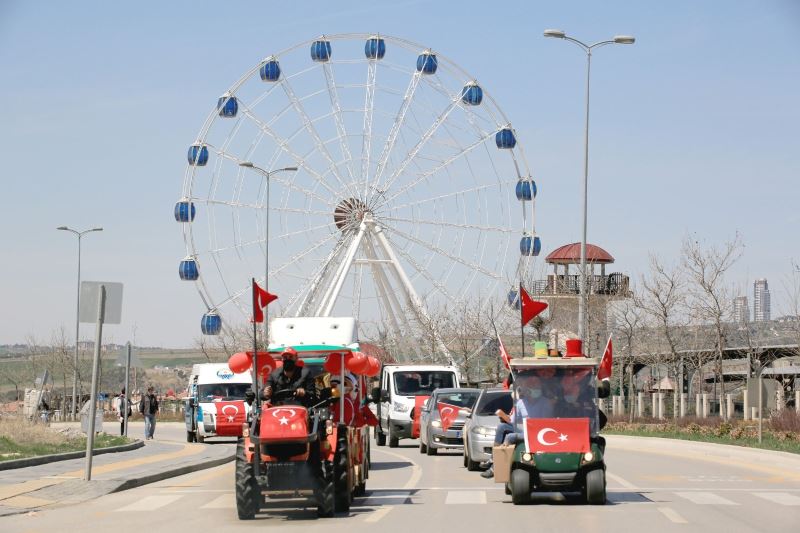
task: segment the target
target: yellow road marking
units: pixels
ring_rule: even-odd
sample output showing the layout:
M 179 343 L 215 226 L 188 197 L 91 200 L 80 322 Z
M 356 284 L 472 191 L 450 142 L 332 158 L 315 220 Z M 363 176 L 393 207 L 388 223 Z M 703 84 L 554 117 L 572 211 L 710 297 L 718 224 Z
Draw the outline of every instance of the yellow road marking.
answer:
M 4 506 L 27 509 L 49 505 L 55 503 L 54 501 L 50 500 L 22 495 L 18 495 L 1 501 Z
M 230 475 L 233 465 L 228 463 L 224 468 L 217 472 L 206 473 L 202 475 L 192 477 L 192 478 L 184 483 L 169 486 L 167 490 L 178 490 L 183 488 L 195 486 L 203 482 L 225 475 Z
M 176 452 L 167 453 L 120 461 L 92 468 L 92 475 L 108 473 L 133 467 L 181 458 L 197 454 L 203 452 L 203 447 L 195 446 L 191 444 L 185 444 L 182 449 Z M 68 476 L 81 477 L 84 473 L 83 469 L 62 474 Z
M 20 483 L 0 486 L 0 500 L 3 500 L 42 488 L 60 483 L 64 480 L 42 479 L 35 479 Z

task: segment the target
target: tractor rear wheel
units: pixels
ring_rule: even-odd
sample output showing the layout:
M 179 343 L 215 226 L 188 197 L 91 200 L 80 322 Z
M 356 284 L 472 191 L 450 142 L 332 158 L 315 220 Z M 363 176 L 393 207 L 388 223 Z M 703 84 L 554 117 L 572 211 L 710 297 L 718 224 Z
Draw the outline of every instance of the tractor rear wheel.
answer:
M 518 468 L 511 472 L 510 483 L 512 502 L 515 505 L 529 503 L 531 494 L 530 473 L 526 470 Z
M 240 438 L 237 443 L 235 462 L 235 497 L 238 516 L 240 520 L 251 520 L 260 509 L 261 503 L 261 493 L 260 488 L 255 478 L 252 463 L 248 462 L 246 457 L 244 439 Z
M 585 491 L 585 498 L 587 503 L 593 505 L 604 505 L 606 502 L 606 484 L 605 473 L 603 469 L 597 469 L 591 471 L 586 474 Z

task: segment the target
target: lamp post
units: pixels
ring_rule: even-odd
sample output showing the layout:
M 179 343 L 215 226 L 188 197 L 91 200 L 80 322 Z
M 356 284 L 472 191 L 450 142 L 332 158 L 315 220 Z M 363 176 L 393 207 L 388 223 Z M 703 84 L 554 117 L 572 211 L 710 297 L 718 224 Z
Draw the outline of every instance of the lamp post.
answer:
M 587 55 L 586 88 L 586 101 L 584 147 L 584 171 L 582 204 L 583 218 L 579 279 L 580 291 L 578 313 L 578 337 L 585 342 L 588 292 L 586 285 L 586 260 L 587 226 L 588 180 L 589 121 L 590 99 L 590 74 L 592 50 L 610 44 L 632 44 L 636 41 L 634 37 L 625 35 L 618 35 L 609 40 L 602 41 L 589 45 L 567 35 L 564 31 L 555 29 L 548 29 L 544 31 L 544 37 L 559 38 L 572 42 L 581 48 Z
M 61 226 L 55 229 L 73 233 L 77 236 L 78 246 L 77 281 L 76 327 L 75 346 L 73 365 L 73 384 L 71 413 L 73 421 L 76 417 L 77 411 L 77 394 L 79 344 L 80 304 L 81 264 L 81 239 L 83 235 L 93 232 L 103 231 L 102 227 L 93 228 L 82 231 L 78 231 L 65 226 Z
M 296 167 L 286 167 L 270 171 L 268 171 L 255 165 L 249 161 L 239 162 L 239 166 L 246 168 L 250 168 L 265 177 L 266 181 L 266 191 L 265 204 L 266 208 L 265 223 L 265 290 L 269 291 L 269 249 L 268 245 L 269 227 L 270 191 L 270 179 L 271 175 L 281 172 L 294 172 L 299 169 Z M 265 313 L 264 328 L 264 340 L 266 346 L 268 342 L 268 318 Z

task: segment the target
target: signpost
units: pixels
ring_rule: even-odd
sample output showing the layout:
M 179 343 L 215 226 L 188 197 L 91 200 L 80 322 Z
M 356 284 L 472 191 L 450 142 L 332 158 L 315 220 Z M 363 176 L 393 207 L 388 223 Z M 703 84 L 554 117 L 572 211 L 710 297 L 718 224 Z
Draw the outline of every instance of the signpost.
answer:
M 80 322 L 96 322 L 96 330 L 93 361 L 92 382 L 89 401 L 90 403 L 84 480 L 91 481 L 91 475 L 95 429 L 100 360 L 100 353 L 102 342 L 102 328 L 104 323 L 119 324 L 121 320 L 122 291 L 123 287 L 122 283 L 85 281 L 81 283 L 81 300 L 79 318 Z

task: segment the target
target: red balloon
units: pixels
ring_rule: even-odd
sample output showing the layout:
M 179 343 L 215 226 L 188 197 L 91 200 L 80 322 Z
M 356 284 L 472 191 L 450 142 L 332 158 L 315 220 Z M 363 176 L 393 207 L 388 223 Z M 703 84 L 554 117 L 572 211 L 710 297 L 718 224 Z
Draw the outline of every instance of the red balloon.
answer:
M 380 371 L 381 365 L 380 361 L 376 358 L 372 356 L 368 356 L 368 363 L 367 368 L 364 374 L 369 377 L 373 377 L 378 375 Z
M 235 373 L 241 373 L 245 372 L 251 368 L 253 363 L 250 353 L 240 352 L 234 354 L 229 358 L 228 365 L 231 371 Z
M 362 374 L 366 371 L 369 362 L 367 356 L 359 352 L 352 352 L 348 358 L 346 358 L 346 363 L 348 370 L 355 374 Z
M 323 365 L 323 369 L 332 374 L 341 374 L 342 366 L 342 353 L 337 352 L 333 352 L 328 355 L 324 364 Z M 345 362 L 345 367 L 347 366 Z

